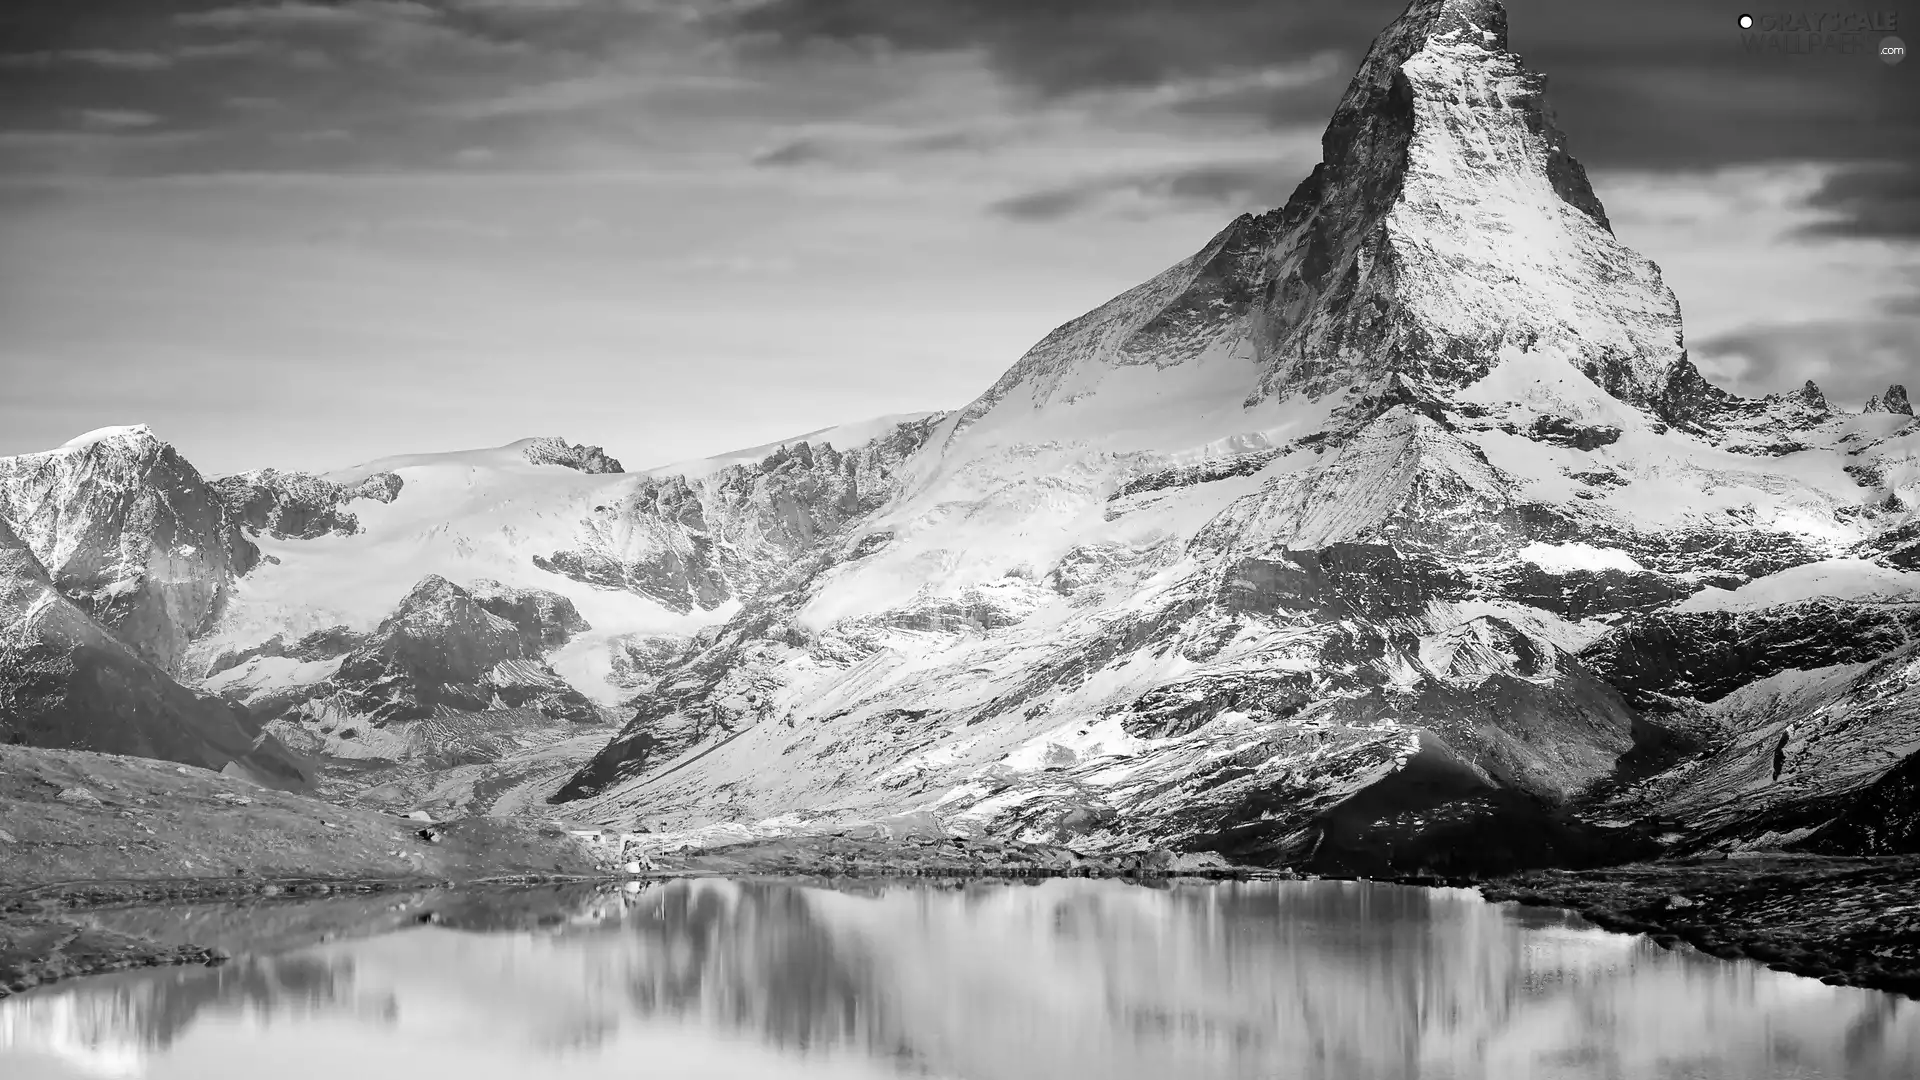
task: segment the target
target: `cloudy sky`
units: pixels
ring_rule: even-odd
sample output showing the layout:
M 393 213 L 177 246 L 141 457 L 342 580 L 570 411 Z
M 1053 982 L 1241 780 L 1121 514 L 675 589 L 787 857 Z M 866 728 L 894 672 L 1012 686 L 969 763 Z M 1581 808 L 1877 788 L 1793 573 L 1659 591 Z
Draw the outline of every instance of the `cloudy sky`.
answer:
M 865 416 L 955 406 L 974 396 L 1046 331 L 1191 253 L 1236 213 L 1278 205 L 1316 161 L 1319 130 L 1369 41 L 1404 5 L 1383 0 L 3 0 L 0 30 L 0 455 L 42 448 L 106 423 L 149 422 L 210 473 L 251 467 L 328 468 L 391 453 L 490 445 L 548 432 L 604 445 L 632 467 L 703 455 Z M 1549 76 L 1549 94 L 1622 239 L 1657 260 L 1681 298 L 1694 357 L 1721 383 L 1752 394 L 1818 381 L 1834 399 L 1856 402 L 1895 379 L 1920 384 L 1920 61 L 1890 67 L 1866 55 L 1751 55 L 1740 48 L 1739 2 L 1510 0 L 1513 47 Z M 1899 26 L 1920 41 L 1918 7 Z

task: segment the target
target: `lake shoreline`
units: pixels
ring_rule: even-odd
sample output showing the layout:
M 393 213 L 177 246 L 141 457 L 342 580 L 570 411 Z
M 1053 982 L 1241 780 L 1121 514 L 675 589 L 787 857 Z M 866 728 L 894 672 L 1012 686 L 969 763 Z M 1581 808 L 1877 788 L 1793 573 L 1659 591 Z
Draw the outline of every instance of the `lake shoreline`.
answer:
M 1724 959 L 1756 961 L 1776 970 L 1839 985 L 1882 991 L 1920 1000 L 1920 856 L 1838 857 L 1778 853 L 1746 857 L 1676 860 L 1588 870 L 1535 870 L 1478 884 L 1487 900 L 1570 910 L 1610 932 L 1645 934 L 1666 948 L 1683 944 Z
M 1684 945 L 1726 960 L 1757 962 L 1797 976 L 1920 999 L 1920 899 L 1920 857 L 1846 858 L 1779 854 L 1751 858 L 1682 860 L 1589 870 L 1536 870 L 1485 881 L 1427 878 L 1375 879 L 1413 887 L 1476 888 L 1486 900 L 1568 910 L 1607 931 L 1645 936 L 1668 949 Z M 698 865 L 698 854 L 681 865 L 631 876 L 599 874 L 506 874 L 479 878 L 269 877 L 47 882 L 0 893 L 0 997 L 67 979 L 140 967 L 223 963 L 228 957 L 219 947 L 153 941 L 85 925 L 84 912 L 119 907 L 218 902 L 311 900 L 359 894 L 447 894 L 470 889 L 572 885 L 618 888 L 625 882 L 709 877 L 1015 881 L 1060 878 L 1112 879 L 1162 887 L 1181 881 L 1266 881 L 1302 879 L 1289 871 L 1242 867 L 1189 870 L 1009 865 L 937 866 L 833 864 L 764 866 Z

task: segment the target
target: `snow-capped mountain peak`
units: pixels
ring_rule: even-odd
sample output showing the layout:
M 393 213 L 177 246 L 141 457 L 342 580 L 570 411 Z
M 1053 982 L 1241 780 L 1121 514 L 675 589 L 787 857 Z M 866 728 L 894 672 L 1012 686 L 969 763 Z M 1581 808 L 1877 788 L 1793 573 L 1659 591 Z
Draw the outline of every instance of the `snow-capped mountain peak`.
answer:
M 143 423 L 130 425 L 117 425 L 102 427 L 79 435 L 63 444 L 57 449 L 64 450 L 77 449 L 112 440 L 140 439 L 158 441 L 148 425 Z

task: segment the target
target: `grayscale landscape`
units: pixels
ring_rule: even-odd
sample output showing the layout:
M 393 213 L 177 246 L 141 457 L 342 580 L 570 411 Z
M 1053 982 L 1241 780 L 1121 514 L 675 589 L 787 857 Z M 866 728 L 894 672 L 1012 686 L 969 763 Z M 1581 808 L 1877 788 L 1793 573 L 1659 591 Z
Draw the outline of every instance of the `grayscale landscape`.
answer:
M 180 392 L 200 417 L 234 393 L 161 340 L 129 399 L 26 352 L 5 352 L 0 542 L 0 1074 L 43 1077 L 696 1075 L 756 1077 L 1908 1077 L 1920 1070 L 1920 435 L 1915 295 L 1875 300 L 1879 328 L 1820 349 L 1763 286 L 1708 295 L 1711 317 L 1759 320 L 1691 345 L 1677 282 L 1629 242 L 1677 245 L 1710 197 L 1776 214 L 1734 159 L 1620 173 L 1628 218 L 1571 150 L 1586 144 L 1514 45 L 1534 4 L 1417 0 L 1328 37 L 1340 71 L 1298 168 L 1232 198 L 1274 197 L 1180 242 L 1178 262 L 991 362 L 962 405 L 860 418 L 873 389 L 841 394 L 815 349 L 842 349 L 914 396 L 973 370 L 892 357 L 889 348 L 974 349 L 939 262 L 945 224 L 889 239 L 887 276 L 951 319 L 896 334 L 873 292 L 874 343 L 788 331 L 802 391 L 699 353 L 636 354 L 584 381 L 518 359 L 513 379 L 394 358 L 327 389 L 278 391 L 290 444 L 165 425 Z M 685 28 L 732 24 L 753 62 L 839 71 L 976 55 L 917 39 L 999 7 L 927 2 L 924 26 L 856 3 L 608 4 Z M 1920 284 L 1910 170 L 1833 174 L 1805 205 L 1861 215 L 1781 233 L 1778 294 L 1842 296 L 1841 278 Z M 503 71 L 549 5 L 503 0 L 435 7 L 401 2 L 197 8 L 171 16 L 182 33 L 385 23 L 380 48 L 453 48 L 428 32 L 490 41 Z M 1109 202 L 1182 191 L 1134 175 L 996 202 L 1007 229 L 1107 213 L 1076 259 L 1150 216 Z M 622 394 L 669 431 L 791 431 L 848 402 L 832 426 L 658 465 L 608 408 Z M 0 53 L 0 80 L 66 65 L 158 73 L 200 59 L 66 46 Z M 980 39 L 1002 79 L 1069 78 L 1072 33 L 1045 53 L 1039 4 L 1029 39 Z M 571 414 L 591 421 L 482 450 L 436 449 L 423 436 Z M 1732 224 L 1687 261 L 1689 281 L 1766 275 Z M 742 298 L 675 347 L 758 328 L 787 316 Z M 259 181 L 170 172 L 141 180 L 165 200 L 224 184 L 208 208 Z M 825 134 L 753 169 L 843 168 Z M 438 312 L 431 333 L 511 333 L 482 307 Z M 0 296 L 49 288 L 27 260 L 0 254 Z M 1207 2 L 1167 27 L 1233 26 L 1250 5 Z M 1914 72 L 1861 54 L 1847 69 L 1908 94 Z M 37 183 L 22 173 L 0 188 L 0 213 L 32 218 Z M 92 431 L 32 449 L 25 433 L 73 415 Z M 0 317 L 38 335 L 52 317 L 0 298 Z M 1146 145 L 1145 121 L 1102 115 L 1105 136 Z M 1732 10 L 1715 14 L 1717 64 L 1740 47 Z M 1191 42 L 1170 30 L 1148 50 L 1171 70 Z M 85 18 L 40 12 L 14 29 L 88 28 Z M 623 298 L 638 313 L 675 305 L 666 288 Z M 876 229 L 898 191 L 868 176 Z M 107 414 L 150 392 L 153 421 Z M 1157 5 L 1081 15 L 1121 26 Z M 565 324 L 533 295 L 520 315 Z

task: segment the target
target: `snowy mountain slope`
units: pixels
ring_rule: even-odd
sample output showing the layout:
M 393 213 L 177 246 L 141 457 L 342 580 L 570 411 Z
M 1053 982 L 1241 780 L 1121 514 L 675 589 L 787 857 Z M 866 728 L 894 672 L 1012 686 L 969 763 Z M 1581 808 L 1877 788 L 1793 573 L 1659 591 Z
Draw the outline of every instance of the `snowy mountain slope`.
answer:
M 382 782 L 366 765 L 409 763 L 457 768 L 567 740 L 581 726 L 605 723 L 604 709 L 649 682 L 649 672 L 702 627 L 724 619 L 787 555 L 804 550 L 886 495 L 892 464 L 918 447 L 925 425 L 908 422 L 843 450 L 797 443 L 750 464 L 700 470 L 695 480 L 624 475 L 600 450 L 542 437 L 491 450 L 397 458 L 323 476 L 260 470 L 207 482 L 145 427 L 98 431 L 59 451 L 0 461 L 2 506 L 72 572 L 62 591 L 79 600 L 158 594 L 146 608 L 185 614 L 151 632 L 152 618 L 121 618 L 125 645 L 173 656 L 175 666 L 312 755 L 357 761 L 356 786 Z M 167 544 L 187 528 L 225 539 L 232 557 L 181 561 L 212 546 Z M 689 579 L 707 588 L 690 597 Z
M 1419 0 L 1375 42 L 1326 133 L 1324 162 L 1281 211 L 1238 219 L 1190 260 L 1048 336 L 973 404 L 936 424 L 888 502 L 760 590 L 662 670 L 620 737 L 561 792 L 604 820 L 688 829 L 720 821 L 844 820 L 926 807 L 976 828 L 1114 847 L 1149 842 L 1283 859 L 1359 844 L 1373 825 L 1496 794 L 1552 815 L 1614 772 L 1623 754 L 1671 742 L 1592 666 L 1617 652 L 1616 628 L 1805 564 L 1842 565 L 1913 520 L 1913 421 L 1898 412 L 1842 417 L 1814 389 L 1751 402 L 1710 387 L 1684 358 L 1677 305 L 1650 262 L 1620 246 L 1540 98 L 1540 82 L 1504 50 L 1505 13 L 1491 0 Z

